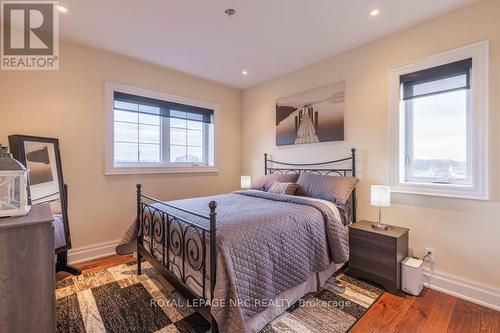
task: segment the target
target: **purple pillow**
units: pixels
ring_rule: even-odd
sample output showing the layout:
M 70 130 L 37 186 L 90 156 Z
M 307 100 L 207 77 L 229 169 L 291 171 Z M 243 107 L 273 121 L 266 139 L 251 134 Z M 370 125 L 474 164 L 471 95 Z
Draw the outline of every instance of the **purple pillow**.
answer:
M 333 202 L 339 205 L 344 205 L 348 200 L 350 195 L 359 181 L 357 178 L 353 177 L 327 176 L 308 173 L 301 173 L 297 181 L 297 183 L 300 187 L 297 194 L 304 195 L 310 197 L 321 199 Z
M 295 192 L 299 186 L 298 184 L 289 182 L 281 182 L 273 181 L 273 182 L 268 191 L 270 193 L 283 194 L 290 195 L 294 195 Z
M 257 190 L 268 191 L 274 181 L 285 183 L 295 183 L 300 176 L 297 174 L 287 174 L 273 173 L 273 174 L 262 176 L 255 180 L 252 185 L 251 189 Z

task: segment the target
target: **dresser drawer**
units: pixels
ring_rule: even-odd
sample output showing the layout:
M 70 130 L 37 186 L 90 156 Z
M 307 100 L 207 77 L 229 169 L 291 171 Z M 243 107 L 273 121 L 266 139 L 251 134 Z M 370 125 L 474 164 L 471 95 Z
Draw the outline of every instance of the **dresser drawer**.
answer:
M 0 332 L 55 332 L 55 295 L 54 228 L 52 222 L 52 216 L 48 204 L 33 205 L 29 214 L 21 217 L 7 218 L 2 218 L 0 224 Z

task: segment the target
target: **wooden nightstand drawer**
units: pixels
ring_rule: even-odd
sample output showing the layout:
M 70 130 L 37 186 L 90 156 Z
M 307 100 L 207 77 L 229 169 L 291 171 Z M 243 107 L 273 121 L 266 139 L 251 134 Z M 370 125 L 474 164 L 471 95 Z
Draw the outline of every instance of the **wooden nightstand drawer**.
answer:
M 367 280 L 372 281 L 384 287 L 387 291 L 396 292 L 400 289 L 400 262 L 408 255 L 408 229 L 392 226 L 386 231 L 381 231 L 371 228 L 372 222 L 366 221 L 361 221 L 354 224 L 349 227 L 349 242 L 350 250 L 349 269 L 348 274 L 354 277 L 363 278 Z
M 353 267 L 390 279 L 395 275 L 395 268 L 393 255 L 395 251 L 395 247 L 393 242 L 388 240 L 384 237 L 370 237 L 370 235 L 363 231 L 357 232 L 352 231 L 349 236 L 350 250 L 349 266 Z M 376 256 L 372 255 L 377 252 Z
M 391 238 L 386 237 L 369 233 L 364 231 L 358 231 L 351 229 L 349 236 L 349 241 L 353 252 L 371 252 L 376 251 L 384 258 L 388 256 L 394 252 L 395 248 L 395 241 Z
M 351 256 L 349 263 L 349 267 L 355 267 L 361 270 L 372 273 L 385 278 L 391 279 L 395 276 L 396 268 L 394 262 L 385 260 L 381 261 L 371 258 L 365 255 L 356 254 Z

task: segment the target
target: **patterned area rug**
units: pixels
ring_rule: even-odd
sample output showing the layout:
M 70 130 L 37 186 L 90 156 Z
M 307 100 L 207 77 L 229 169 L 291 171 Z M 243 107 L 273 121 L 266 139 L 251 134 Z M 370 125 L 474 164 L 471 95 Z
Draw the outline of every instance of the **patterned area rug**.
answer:
M 116 266 L 100 271 L 58 281 L 56 287 L 57 313 L 57 332 L 121 332 L 158 332 L 162 333 L 179 332 L 205 332 L 210 331 L 209 314 L 206 310 L 190 307 L 187 301 L 162 277 L 147 263 L 143 263 L 143 275 L 136 276 L 136 265 L 131 263 Z M 363 282 L 351 278 L 341 273 L 337 278 L 342 287 L 335 285 L 333 276 L 327 281 L 320 292 L 307 294 L 283 314 L 265 327 L 261 333 L 282 332 L 347 332 L 354 323 L 362 317 L 383 291 Z
M 369 308 L 382 294 L 383 290 L 361 281 L 351 278 L 342 273 L 336 276 L 336 285 L 334 276 L 330 277 L 325 283 L 319 292 L 309 293 L 296 303 L 283 314 L 274 320 L 263 329 L 261 333 L 281 332 L 292 333 L 306 332 L 315 333 L 322 333 L 326 332 L 337 333 L 343 333 L 348 331 L 366 312 Z

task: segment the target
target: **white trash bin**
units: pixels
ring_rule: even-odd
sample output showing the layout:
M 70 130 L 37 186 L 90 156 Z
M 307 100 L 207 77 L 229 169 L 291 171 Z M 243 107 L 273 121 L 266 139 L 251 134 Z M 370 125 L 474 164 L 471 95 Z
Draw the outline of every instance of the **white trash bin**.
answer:
M 423 260 L 407 257 L 402 262 L 402 282 L 401 289 L 405 292 L 417 296 L 419 295 L 423 288 Z

